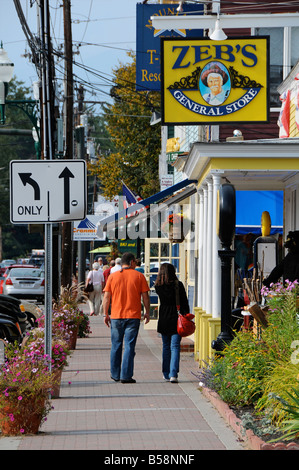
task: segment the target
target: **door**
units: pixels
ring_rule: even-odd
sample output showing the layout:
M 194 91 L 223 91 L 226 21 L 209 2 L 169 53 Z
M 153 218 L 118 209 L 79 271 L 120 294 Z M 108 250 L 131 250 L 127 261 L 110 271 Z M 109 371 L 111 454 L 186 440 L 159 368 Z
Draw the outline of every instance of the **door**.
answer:
M 144 274 L 150 287 L 150 317 L 151 321 L 145 326 L 152 329 L 156 328 L 158 316 L 158 310 L 159 304 L 158 297 L 155 292 L 154 283 L 155 283 L 160 265 L 165 262 L 175 265 L 177 277 L 185 284 L 186 279 L 185 264 L 184 256 L 185 257 L 184 243 L 178 244 L 172 244 L 166 239 L 161 238 L 157 239 L 149 238 L 145 240 L 145 257 Z

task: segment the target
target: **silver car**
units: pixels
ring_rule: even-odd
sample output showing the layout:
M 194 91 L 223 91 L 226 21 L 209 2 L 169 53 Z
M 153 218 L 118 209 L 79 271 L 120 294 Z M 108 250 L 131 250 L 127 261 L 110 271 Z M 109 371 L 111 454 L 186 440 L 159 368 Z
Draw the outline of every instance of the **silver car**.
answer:
M 31 267 L 21 266 L 11 268 L 3 284 L 3 294 L 12 296 L 17 298 L 28 299 L 35 299 L 39 301 L 44 301 L 45 279 L 44 270 L 39 268 Z

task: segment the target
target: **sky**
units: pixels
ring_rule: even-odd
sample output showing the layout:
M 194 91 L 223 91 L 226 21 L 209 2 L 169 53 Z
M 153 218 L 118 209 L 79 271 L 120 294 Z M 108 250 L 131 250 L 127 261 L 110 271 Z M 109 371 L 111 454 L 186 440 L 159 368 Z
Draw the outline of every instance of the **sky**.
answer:
M 96 74 L 87 72 L 84 68 L 74 66 L 75 79 L 81 80 L 88 83 L 85 99 L 104 101 L 110 98 L 108 94 L 111 86 L 112 70 L 122 63 L 130 62 L 130 58 L 125 54 L 129 50 L 136 50 L 136 0 L 71 0 L 72 29 L 74 60 L 82 66 L 94 69 Z M 0 0 L 1 9 L 0 22 L 0 39 L 9 58 L 14 64 L 14 74 L 18 80 L 24 81 L 26 86 L 31 87 L 32 83 L 37 80 L 37 74 L 34 66 L 24 55 L 30 51 L 16 11 L 13 0 Z M 64 41 L 63 30 L 63 17 L 62 0 L 49 0 L 52 31 L 53 48 L 60 48 Z M 21 0 L 21 4 L 28 26 L 33 34 L 37 35 L 37 9 L 35 0 Z M 63 71 L 63 61 L 56 65 Z

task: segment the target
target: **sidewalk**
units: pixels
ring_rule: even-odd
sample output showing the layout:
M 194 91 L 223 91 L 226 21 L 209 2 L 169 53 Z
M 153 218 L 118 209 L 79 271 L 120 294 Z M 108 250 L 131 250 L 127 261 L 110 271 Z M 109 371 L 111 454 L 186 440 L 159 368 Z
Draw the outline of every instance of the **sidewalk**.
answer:
M 198 389 L 198 380 L 192 373 L 197 371 L 197 365 L 191 352 L 181 352 L 181 369 L 179 375 L 179 384 L 172 384 L 163 380 L 161 370 L 161 340 L 155 330 L 146 330 L 141 326 L 136 348 L 135 367 L 134 377 L 137 384 L 124 384 L 113 382 L 110 378 L 109 362 L 110 354 L 110 331 L 104 323 L 102 317 L 90 317 L 92 334 L 87 338 L 79 338 L 68 364 L 62 375 L 60 398 L 51 401 L 54 407 L 37 435 L 8 438 L 4 437 L 0 438 L 0 450 L 101 450 L 106 451 L 157 450 L 161 451 L 174 450 L 244 450 L 237 436 Z M 87 306 L 83 304 L 83 310 L 87 312 Z

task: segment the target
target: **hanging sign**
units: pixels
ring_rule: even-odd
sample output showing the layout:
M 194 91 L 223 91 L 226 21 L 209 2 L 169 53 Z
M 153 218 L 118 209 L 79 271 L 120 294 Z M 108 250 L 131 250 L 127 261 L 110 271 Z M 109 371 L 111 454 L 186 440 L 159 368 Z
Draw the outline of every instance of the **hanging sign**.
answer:
M 269 88 L 268 84 L 269 76 L 269 37 L 245 37 L 216 41 L 206 39 L 173 39 L 165 38 L 161 40 L 162 56 L 162 124 L 170 125 L 183 124 L 204 124 L 265 122 L 269 122 Z
M 150 4 L 137 3 L 136 8 L 136 73 L 136 89 L 144 91 L 146 90 L 157 91 L 161 91 L 161 72 L 160 38 L 165 37 L 201 37 L 203 34 L 202 30 L 187 30 L 183 29 L 177 30 L 157 30 L 152 26 L 151 16 L 172 16 L 196 15 L 203 14 L 203 4 L 184 4 L 184 9 L 183 13 L 178 13 L 179 2 L 176 3 Z

